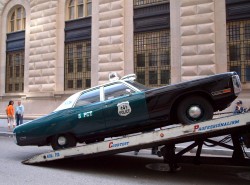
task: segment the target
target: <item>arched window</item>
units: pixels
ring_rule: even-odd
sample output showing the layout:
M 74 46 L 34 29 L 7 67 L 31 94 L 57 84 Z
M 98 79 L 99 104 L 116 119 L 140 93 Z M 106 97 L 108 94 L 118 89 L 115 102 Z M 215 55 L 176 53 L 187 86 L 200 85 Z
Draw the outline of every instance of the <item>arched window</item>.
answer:
M 7 18 L 8 22 L 8 30 L 6 44 L 6 62 L 5 91 L 6 93 L 10 93 L 23 92 L 24 90 L 24 67 L 25 39 L 25 27 L 26 15 L 24 7 L 20 6 L 15 6 L 9 13 Z
M 86 17 L 91 15 L 91 7 L 92 1 L 90 0 L 70 0 L 68 4 L 68 20 L 70 20 Z
M 25 30 L 26 13 L 25 12 L 24 8 L 21 6 L 16 6 L 11 12 L 9 18 L 9 27 L 8 25 L 9 29 L 8 32 L 14 32 L 18 31 Z

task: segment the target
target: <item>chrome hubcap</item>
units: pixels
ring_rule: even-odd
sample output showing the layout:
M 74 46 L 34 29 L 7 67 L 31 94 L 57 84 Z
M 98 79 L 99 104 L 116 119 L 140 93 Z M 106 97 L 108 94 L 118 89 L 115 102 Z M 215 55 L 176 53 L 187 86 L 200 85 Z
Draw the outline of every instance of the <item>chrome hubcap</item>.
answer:
M 189 108 L 188 113 L 190 117 L 195 119 L 201 116 L 201 111 L 200 107 L 196 106 L 193 106 Z
M 62 146 L 66 144 L 66 138 L 64 136 L 60 136 L 59 138 L 58 136 L 58 144 Z

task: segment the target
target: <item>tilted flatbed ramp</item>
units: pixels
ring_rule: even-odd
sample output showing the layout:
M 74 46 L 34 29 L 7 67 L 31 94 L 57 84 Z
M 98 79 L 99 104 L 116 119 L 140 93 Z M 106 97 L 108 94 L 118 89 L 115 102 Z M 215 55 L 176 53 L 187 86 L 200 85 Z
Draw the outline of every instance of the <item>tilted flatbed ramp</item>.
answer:
M 170 146 L 170 154 L 172 150 L 174 153 L 174 148 L 175 144 L 180 143 L 192 141 L 199 141 L 199 142 L 188 147 L 189 149 L 198 146 L 199 156 L 201 148 L 200 143 L 206 139 L 210 138 L 229 134 L 233 137 L 246 132 L 246 130 L 250 131 L 250 113 L 236 115 L 220 118 L 191 125 L 182 126 L 180 125 L 174 125 L 169 128 L 159 130 L 145 133 L 140 133 L 132 135 L 125 136 L 118 138 L 96 143 L 69 148 L 61 150 L 53 151 L 35 156 L 27 160 L 23 161 L 24 164 L 31 164 L 44 162 L 57 160 L 66 158 L 79 157 L 84 158 L 105 155 L 114 154 L 152 147 L 165 145 L 166 146 Z M 163 152 L 164 162 L 166 157 L 172 157 L 174 154 L 170 156 L 168 151 L 166 155 L 164 155 L 164 149 Z M 233 145 L 226 148 L 234 149 Z M 212 140 L 205 140 L 208 142 L 214 143 Z M 187 149 L 186 149 L 179 155 L 184 154 Z M 237 143 L 237 150 L 239 149 L 239 145 Z M 227 144 L 225 144 L 218 145 L 223 146 Z M 239 155 L 234 155 L 237 157 Z

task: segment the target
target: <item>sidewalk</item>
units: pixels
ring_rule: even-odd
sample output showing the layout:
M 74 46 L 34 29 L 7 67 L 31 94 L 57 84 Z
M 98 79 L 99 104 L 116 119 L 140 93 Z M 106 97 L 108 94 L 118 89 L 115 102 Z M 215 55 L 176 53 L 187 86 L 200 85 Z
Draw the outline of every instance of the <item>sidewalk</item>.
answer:
M 7 119 L 0 119 L 0 136 L 12 136 L 13 135 L 12 131 L 9 131 L 8 128 Z M 12 128 L 11 130 L 13 130 Z
M 12 127 L 10 132 L 8 129 L 7 119 L 0 119 L 0 136 L 8 136 L 6 137 L 11 136 L 13 135 L 13 129 Z M 28 121 L 29 120 L 25 120 L 23 121 L 24 123 Z

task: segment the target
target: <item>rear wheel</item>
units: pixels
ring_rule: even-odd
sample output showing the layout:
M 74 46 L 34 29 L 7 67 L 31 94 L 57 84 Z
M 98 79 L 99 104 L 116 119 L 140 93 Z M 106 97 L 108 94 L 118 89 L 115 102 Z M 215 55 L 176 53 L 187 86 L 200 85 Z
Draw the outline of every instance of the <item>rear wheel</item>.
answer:
M 179 103 L 177 110 L 177 115 L 180 122 L 185 125 L 193 124 L 199 122 L 212 119 L 213 117 L 213 108 L 210 102 L 204 98 L 199 96 L 194 96 L 186 98 L 184 100 Z
M 59 134 L 61 135 L 56 135 L 52 137 L 51 141 L 51 145 L 54 150 L 62 149 L 76 146 L 76 139 L 73 135 L 69 134 Z

